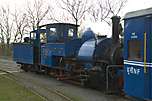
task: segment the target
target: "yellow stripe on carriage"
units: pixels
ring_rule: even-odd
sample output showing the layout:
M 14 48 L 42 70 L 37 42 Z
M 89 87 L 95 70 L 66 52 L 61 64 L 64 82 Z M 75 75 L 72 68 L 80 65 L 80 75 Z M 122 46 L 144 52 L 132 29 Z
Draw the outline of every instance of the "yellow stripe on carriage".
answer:
M 147 54 L 146 49 L 147 51 L 146 47 L 147 49 L 147 45 L 146 40 L 147 42 L 146 38 L 147 40 L 146 35 L 146 31 L 144 34 L 144 73 L 147 73 L 147 68 L 146 63 L 147 59 L 146 61 Z

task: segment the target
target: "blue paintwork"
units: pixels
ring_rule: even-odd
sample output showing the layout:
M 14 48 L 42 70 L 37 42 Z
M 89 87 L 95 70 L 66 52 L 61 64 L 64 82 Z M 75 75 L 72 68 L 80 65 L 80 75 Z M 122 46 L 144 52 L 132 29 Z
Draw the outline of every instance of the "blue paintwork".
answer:
M 30 40 L 31 38 L 31 33 L 35 33 L 36 37 L 35 35 L 36 38 L 29 41 L 31 42 L 26 43 L 28 42 L 24 43 L 14 43 L 13 46 L 13 57 L 14 61 L 18 62 L 16 63 L 27 64 L 34 64 L 34 50 L 33 46 L 34 47 L 40 48 L 41 43 L 40 42 L 40 34 L 41 32 L 45 33 L 47 31 L 43 29 L 38 29 L 40 30 L 35 30 L 30 33 Z M 36 57 L 35 59 L 37 59 Z
M 93 67 L 94 60 L 99 57 L 103 55 L 105 53 L 106 49 L 104 45 L 108 45 L 106 44 L 112 41 L 110 40 L 112 39 L 104 37 L 102 38 L 95 40 L 97 39 L 91 39 L 83 43 L 82 47 L 81 45 L 77 58 L 79 62 L 80 60 L 84 65 L 83 67 L 87 69 L 89 69 Z
M 13 57 L 14 61 L 27 64 L 33 64 L 33 49 L 32 45 L 28 44 L 23 44 L 19 43 L 21 44 L 13 44 Z
M 41 29 L 35 30 L 30 33 L 35 33 L 36 33 L 36 37 L 33 39 L 31 39 L 31 34 L 30 35 L 30 41 L 28 44 L 24 44 L 18 43 L 14 44 L 13 48 L 14 54 L 14 60 L 19 63 L 28 64 L 33 64 L 39 62 L 43 64 L 41 65 L 50 66 L 56 66 L 60 63 L 59 62 L 60 57 L 72 57 L 76 56 L 77 53 L 82 43 L 81 44 L 81 39 L 78 39 L 76 31 L 76 28 L 77 26 L 73 24 L 61 23 L 53 23 L 55 24 L 50 24 L 42 26 L 43 27 L 45 27 L 45 29 Z M 42 45 L 42 44 L 40 40 L 40 33 L 46 33 L 47 43 L 46 43 Z M 51 35 L 50 34 L 50 28 L 54 28 L 57 30 L 55 30 L 56 32 L 55 37 Z M 33 47 L 36 47 L 38 54 L 37 52 L 34 56 L 33 50 L 34 52 Z M 74 35 L 70 36 L 68 34 L 70 30 L 73 34 Z M 37 61 L 36 59 L 38 59 L 40 57 L 40 60 Z M 40 55 L 39 54 L 40 52 Z
M 82 43 L 90 39 L 95 39 L 95 34 L 93 31 L 89 30 L 83 33 L 83 35 L 81 39 L 79 39 L 76 32 L 77 26 L 73 24 L 61 23 L 56 23 L 52 24 L 49 24 L 41 26 L 42 29 L 40 29 L 30 32 L 32 33 L 36 33 L 36 38 L 31 42 L 27 45 L 26 44 L 27 52 L 31 54 L 26 55 L 26 51 L 25 54 L 17 54 L 25 51 L 26 49 L 19 44 L 20 43 L 15 44 L 19 47 L 14 46 L 14 57 L 16 62 L 32 64 L 41 62 L 42 65 L 50 67 L 57 66 L 58 66 L 61 58 L 66 57 L 76 57 L 78 53 L 80 46 L 81 48 Z M 46 33 L 47 43 L 44 44 L 40 43 L 40 33 Z M 34 49 L 40 49 L 40 51 L 38 50 L 38 54 L 40 53 L 40 56 L 38 56 L 36 52 L 35 56 L 33 53 L 33 47 L 37 47 Z M 38 58 L 40 57 L 40 60 L 37 61 L 36 59 Z M 73 35 L 72 36 L 68 33 L 73 33 Z M 27 59 L 26 56 L 30 56 Z M 31 36 L 30 34 L 30 38 L 31 40 Z M 28 47 L 32 47 L 32 49 L 30 48 Z M 52 33 L 56 32 L 55 33 L 55 34 Z
M 65 42 L 66 43 L 49 43 L 45 44 L 40 48 L 42 49 L 41 54 L 41 64 L 47 66 L 51 67 L 53 66 L 57 66 L 59 62 L 58 60 L 55 60 L 55 57 L 75 57 L 81 45 L 81 40 L 79 39 L 73 39 L 73 40 Z
M 58 66 L 59 64 L 59 60 L 56 59 L 56 57 L 76 57 L 78 53 L 79 49 L 84 42 L 90 39 L 95 39 L 95 33 L 93 31 L 89 30 L 85 31 L 83 34 L 81 39 L 77 38 L 77 34 L 75 32 L 73 37 L 69 39 L 67 35 L 68 31 L 67 33 L 69 26 L 71 28 L 75 28 L 75 26 L 73 25 L 67 25 L 68 27 L 63 29 L 64 28 L 58 27 L 60 26 L 55 27 L 60 30 L 57 32 L 59 36 L 63 33 L 64 39 L 64 41 L 59 43 L 60 42 L 56 42 L 58 38 L 56 37 L 58 36 L 52 36 L 52 40 L 50 36 L 48 36 L 48 41 L 49 39 L 48 43 L 42 46 L 41 60 L 41 64 L 50 67 L 48 68 L 53 68 L 53 66 Z M 87 55 L 88 52 L 90 53 L 90 51 L 89 50 L 91 50 L 94 51 L 93 48 L 87 47 L 85 47 L 85 51 Z M 48 24 L 47 29 L 49 29 L 55 26 L 49 25 Z M 91 64 L 86 64 L 87 68 L 89 66 L 90 68 Z M 91 56 L 93 56 L 91 55 L 94 53 L 90 54 Z M 61 28 L 62 30 L 62 31 L 61 33 Z M 92 45 L 89 43 L 88 43 L 88 44 Z M 90 57 L 87 58 L 90 59 Z M 88 48 L 90 49 L 88 50 L 88 49 Z M 62 40 L 62 37 L 61 38 Z M 47 55 L 44 55 L 45 54 Z
M 95 49 L 95 45 L 96 41 L 94 40 L 89 40 L 85 42 L 81 47 L 78 54 L 78 60 L 81 61 L 85 62 L 89 62 L 93 61 L 93 57 Z
M 147 16 L 147 15 L 145 16 L 130 18 L 125 19 L 124 36 L 124 60 L 127 61 L 128 61 L 128 44 L 128 40 L 140 40 L 141 42 L 141 49 L 140 53 L 142 57 L 142 58 L 140 61 L 130 60 L 129 61 L 134 61 L 130 64 L 128 64 L 128 62 L 124 62 L 124 70 L 125 68 L 124 77 L 124 89 L 126 94 L 132 96 L 137 97 L 143 99 L 152 99 L 152 72 L 151 74 L 152 68 L 148 66 L 147 67 L 147 73 L 144 73 L 144 68 L 143 64 L 144 60 L 144 32 L 148 33 L 147 34 L 147 53 L 146 60 L 147 63 L 151 63 L 152 61 L 151 57 L 152 53 L 151 46 L 151 41 L 150 37 L 152 37 L 151 34 L 152 30 L 151 25 L 152 27 L 152 20 L 149 20 L 152 18 L 148 18 L 151 16 Z M 137 74 L 137 70 L 139 71 Z

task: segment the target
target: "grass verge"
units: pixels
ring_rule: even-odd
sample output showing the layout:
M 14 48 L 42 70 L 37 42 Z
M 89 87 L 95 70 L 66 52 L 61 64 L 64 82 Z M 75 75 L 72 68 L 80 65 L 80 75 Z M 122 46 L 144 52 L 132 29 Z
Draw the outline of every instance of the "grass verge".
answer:
M 12 80 L 7 74 L 5 75 L 0 75 L 0 101 L 45 101 L 45 99 L 39 95 L 35 93 L 21 85 L 17 83 L 17 80 L 16 82 L 13 78 Z

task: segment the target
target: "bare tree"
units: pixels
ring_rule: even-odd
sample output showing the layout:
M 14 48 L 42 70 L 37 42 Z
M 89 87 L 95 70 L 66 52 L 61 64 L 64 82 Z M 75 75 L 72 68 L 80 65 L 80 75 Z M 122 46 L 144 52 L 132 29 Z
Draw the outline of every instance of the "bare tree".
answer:
M 42 0 L 34 0 L 34 2 L 32 6 L 29 1 L 27 4 L 27 7 L 26 12 L 27 10 L 27 15 L 29 23 L 29 26 L 32 27 L 33 31 L 34 30 L 38 29 L 39 26 L 42 21 L 43 19 L 44 21 L 44 19 L 48 13 L 50 9 L 50 6 L 48 5 L 43 4 L 46 3 Z
M 80 21 L 81 19 L 82 21 L 82 19 L 85 15 L 86 13 L 91 7 L 88 2 L 88 0 L 59 0 L 60 6 L 63 10 L 67 11 L 72 17 L 76 25 L 78 25 Z
M 91 14 L 95 22 L 96 21 L 101 21 L 99 22 L 105 21 L 110 27 L 111 25 L 111 24 L 109 20 L 110 17 L 111 19 L 111 16 L 115 16 L 119 14 L 122 9 L 125 5 L 127 1 L 128 0 L 98 0 L 96 4 L 92 8 L 90 12 L 92 12 L 89 14 Z
M 14 21 L 13 19 L 14 23 L 14 28 L 15 26 L 14 31 L 14 41 L 12 42 L 21 42 L 23 38 L 23 36 L 26 32 L 25 33 L 27 26 L 28 28 L 28 21 L 26 13 L 22 12 L 24 13 L 20 12 L 16 12 L 18 11 L 16 9 L 14 15 L 13 13 Z
M 102 22 L 103 21 L 107 22 L 108 25 L 110 25 L 108 21 L 106 21 L 106 19 L 109 15 L 110 14 L 110 10 L 107 9 L 108 4 L 104 1 L 106 0 L 99 0 L 101 1 L 97 1 L 97 4 L 93 4 L 95 5 L 90 9 L 92 10 L 89 11 L 93 18 L 93 19 L 95 22 L 98 21 Z
M 13 23 L 12 18 L 11 20 L 11 15 L 9 7 L 4 8 L 6 7 L 2 7 L 1 10 L 1 14 L 0 21 L 1 19 L 0 25 L 1 29 L 0 27 L 1 30 L 0 37 L 2 43 L 5 43 L 5 41 L 7 45 L 9 45 L 11 40 L 12 35 Z
M 5 43 L 4 33 L 2 23 L 0 23 L 0 43 L 3 44 Z
M 52 8 L 49 12 L 48 20 L 55 22 L 62 23 L 63 23 L 67 20 L 64 19 L 67 19 L 67 16 L 66 16 L 64 11 L 61 11 L 61 9 L 54 9 Z
M 107 8 L 112 14 L 114 16 L 118 15 L 125 5 L 127 1 L 128 0 L 114 0 L 116 1 L 111 0 L 107 0 L 108 7 L 107 5 L 108 8 Z

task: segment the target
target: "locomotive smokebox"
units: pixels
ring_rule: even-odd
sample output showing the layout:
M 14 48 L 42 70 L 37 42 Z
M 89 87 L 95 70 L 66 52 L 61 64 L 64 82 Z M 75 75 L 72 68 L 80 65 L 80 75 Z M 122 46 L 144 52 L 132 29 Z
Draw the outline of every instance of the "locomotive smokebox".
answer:
M 121 20 L 120 16 L 114 16 L 110 19 L 112 19 L 112 36 L 113 42 L 118 42 L 119 40 L 119 34 L 121 33 L 122 29 L 122 27 L 120 23 L 120 18 Z

